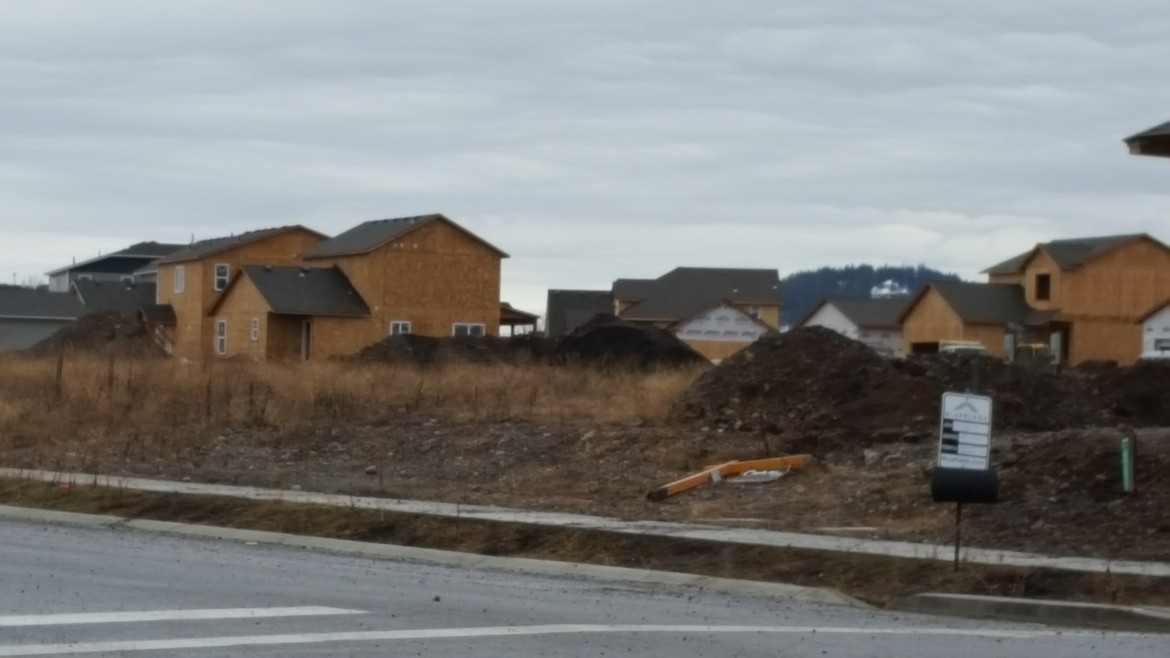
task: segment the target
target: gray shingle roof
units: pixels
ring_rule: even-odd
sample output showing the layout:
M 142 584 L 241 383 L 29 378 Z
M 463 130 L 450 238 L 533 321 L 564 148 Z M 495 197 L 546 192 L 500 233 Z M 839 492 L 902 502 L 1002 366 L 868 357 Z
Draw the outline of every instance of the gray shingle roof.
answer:
M 182 249 L 171 253 L 159 259 L 158 263 L 163 264 L 195 260 L 241 245 L 297 228 L 311 230 L 298 225 L 271 228 L 254 230 L 231 236 L 209 239 L 195 242 Z
M 831 304 L 855 325 L 860 328 L 887 329 L 899 328 L 899 318 L 911 300 L 905 297 L 886 299 L 845 299 L 839 298 L 827 299 L 817 305 L 798 323 L 803 325 L 815 312 L 827 304 Z
M 1170 137 L 1170 122 L 1166 122 L 1135 134 L 1123 140 L 1127 143 L 1147 138 L 1158 137 Z
M 612 286 L 612 294 L 615 299 L 625 300 L 629 301 L 634 300 L 642 300 L 649 296 L 657 283 L 657 279 L 616 279 Z
M 169 255 L 186 247 L 188 245 L 168 243 L 161 243 L 154 241 L 146 241 L 133 244 L 125 249 L 119 251 L 111 255 L 135 256 L 149 258 L 158 258 Z
M 242 268 L 244 274 L 251 280 L 274 313 L 290 315 L 306 315 L 363 316 L 369 314 L 369 308 L 343 272 L 336 267 L 318 268 L 291 266 L 271 266 L 249 265 Z
M 1038 249 L 1043 250 L 1064 270 L 1075 268 L 1115 247 L 1130 241 L 1142 238 L 1154 239 L 1146 234 L 1125 234 L 1118 235 L 1058 240 L 1037 244 L 1034 248 L 984 270 L 988 274 L 1005 274 L 1016 273 L 1033 254 Z
M 31 319 L 74 319 L 84 314 L 86 310 L 79 300 L 73 295 L 65 292 L 50 292 L 46 290 L 8 286 L 0 286 L 0 317 Z
M 556 337 L 568 335 L 589 320 L 600 313 L 613 313 L 613 303 L 610 293 L 606 291 L 578 290 L 557 290 L 549 289 L 546 308 L 546 335 Z
M 927 285 L 936 290 L 964 323 L 975 324 L 1005 324 L 1010 323 L 1031 324 L 1047 319 L 1049 314 L 1035 311 L 1026 302 L 1024 289 L 1021 285 L 960 282 L 936 282 Z M 908 305 L 903 314 L 910 310 Z
M 470 236 L 498 253 L 503 257 L 507 257 L 506 253 L 480 238 L 441 214 L 430 214 L 417 216 L 367 221 L 332 238 L 315 245 L 306 252 L 305 258 L 326 258 L 367 253 L 404 235 L 428 223 L 435 221 L 444 221 Z
M 72 282 L 78 296 L 88 312 L 103 311 L 112 311 L 129 314 L 136 313 L 142 306 L 154 304 L 156 297 L 156 285 L 151 283 L 103 282 L 83 280 Z
M 663 320 L 676 321 L 687 318 L 710 308 L 722 300 L 738 304 L 755 304 L 776 305 L 780 304 L 780 284 L 777 270 L 764 269 L 708 268 L 679 267 L 656 280 L 641 301 L 622 313 L 620 317 L 629 320 Z

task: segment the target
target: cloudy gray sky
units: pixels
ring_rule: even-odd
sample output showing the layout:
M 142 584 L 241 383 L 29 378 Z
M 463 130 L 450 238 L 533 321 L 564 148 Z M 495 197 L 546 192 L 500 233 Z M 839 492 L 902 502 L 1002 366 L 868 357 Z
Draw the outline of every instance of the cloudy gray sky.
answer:
M 614 277 L 653 277 L 677 265 L 776 267 L 783 274 L 831 263 L 924 263 L 975 278 L 979 269 L 1045 239 L 1143 230 L 1170 240 L 1170 161 L 1129 156 L 1120 139 L 1170 118 L 1170 7 L 1162 0 L 883 0 L 434 0 L 225 1 L 3 0 L 0 11 L 0 272 L 22 279 L 141 240 L 183 241 L 296 222 L 332 234 L 368 219 L 442 211 L 513 255 L 504 268 L 504 298 L 542 313 L 546 288 L 607 287 Z

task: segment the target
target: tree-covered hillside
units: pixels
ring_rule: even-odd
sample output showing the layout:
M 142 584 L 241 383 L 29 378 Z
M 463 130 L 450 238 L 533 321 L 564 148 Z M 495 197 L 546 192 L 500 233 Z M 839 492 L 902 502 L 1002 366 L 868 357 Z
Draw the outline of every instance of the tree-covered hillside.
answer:
M 842 267 L 824 267 L 814 270 L 793 273 L 782 280 L 783 324 L 794 324 L 820 300 L 829 297 L 856 298 L 909 295 L 917 291 L 923 284 L 935 281 L 957 281 L 960 277 L 923 266 L 890 266 L 853 265 Z

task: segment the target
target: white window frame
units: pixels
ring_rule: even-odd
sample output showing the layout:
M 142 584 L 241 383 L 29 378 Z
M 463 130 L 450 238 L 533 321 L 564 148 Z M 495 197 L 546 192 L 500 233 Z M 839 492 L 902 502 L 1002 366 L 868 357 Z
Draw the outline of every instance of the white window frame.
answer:
M 761 305 L 749 305 L 748 308 L 747 313 L 751 318 L 756 319 L 760 319 L 761 313 Z
M 216 263 L 213 268 L 213 290 L 219 292 L 225 289 L 228 283 L 230 276 L 230 266 L 226 263 Z M 220 273 L 221 267 L 223 271 L 222 277 Z
M 227 352 L 227 320 L 217 320 L 216 324 L 215 343 L 216 353 L 221 356 L 226 356 Z
M 185 265 L 175 265 L 173 272 L 173 293 L 185 293 Z
M 94 277 L 90 274 L 79 274 L 76 276 L 76 280 L 81 281 L 92 281 Z
M 389 322 L 388 334 L 389 336 L 399 335 L 412 334 L 412 325 L 410 321 L 402 320 L 397 320 Z
M 251 341 L 255 342 L 259 340 L 260 336 L 260 322 L 259 318 L 252 318 L 251 320 L 250 333 Z
M 482 337 L 486 335 L 486 326 L 482 323 L 470 323 L 464 322 L 462 323 L 453 323 L 452 328 L 452 336 Z M 465 333 L 460 333 L 461 328 Z M 474 332 L 478 329 L 478 333 Z

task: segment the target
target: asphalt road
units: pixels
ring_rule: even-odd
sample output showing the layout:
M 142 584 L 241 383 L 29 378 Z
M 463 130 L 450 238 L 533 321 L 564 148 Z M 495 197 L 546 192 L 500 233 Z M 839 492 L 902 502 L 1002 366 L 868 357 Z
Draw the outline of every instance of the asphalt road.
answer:
M 226 541 L 195 539 L 106 527 L 54 525 L 0 519 L 0 656 L 58 655 L 183 656 L 601 656 L 624 655 L 699 656 L 911 656 L 1055 658 L 1170 655 L 1170 636 L 1065 631 L 1029 626 L 978 622 L 700 592 L 663 586 L 634 586 L 573 579 L 466 569 Z

